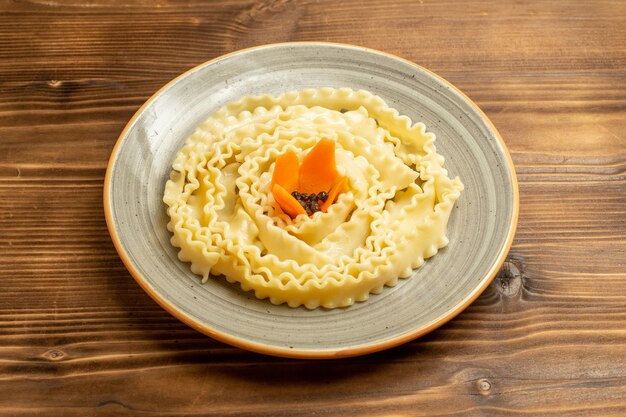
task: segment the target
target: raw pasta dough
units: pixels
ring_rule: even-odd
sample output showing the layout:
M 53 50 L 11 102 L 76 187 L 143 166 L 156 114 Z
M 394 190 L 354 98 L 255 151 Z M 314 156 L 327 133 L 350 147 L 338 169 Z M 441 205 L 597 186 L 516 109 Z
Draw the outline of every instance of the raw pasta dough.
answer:
M 434 146 L 435 136 L 385 104 L 381 98 L 361 90 L 322 88 L 288 92 L 278 96 L 248 96 L 225 106 L 208 118 L 188 139 L 176 156 L 170 178 L 165 187 L 164 199 L 170 219 L 168 229 L 173 233 L 172 244 L 180 249 L 179 260 L 191 263 L 191 270 L 205 281 L 211 276 L 223 275 L 230 282 L 238 282 L 244 290 L 252 290 L 259 299 L 269 298 L 273 304 L 287 303 L 292 307 L 303 305 L 310 309 L 344 307 L 368 299 L 370 293 L 380 293 L 385 285 L 394 286 L 399 278 L 405 278 L 448 243 L 445 231 L 450 212 L 463 187 L 459 178 L 450 179 Z M 275 158 L 291 149 L 301 159 L 321 138 L 335 139 L 337 170 L 347 178 L 348 188 L 327 211 L 291 218 L 276 207 L 270 188 Z

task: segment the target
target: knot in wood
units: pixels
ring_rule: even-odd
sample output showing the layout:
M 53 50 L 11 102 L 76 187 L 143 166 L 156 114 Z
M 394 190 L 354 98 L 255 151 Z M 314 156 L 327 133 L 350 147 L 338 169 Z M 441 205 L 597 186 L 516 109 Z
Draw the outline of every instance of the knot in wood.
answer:
M 521 265 L 518 261 L 511 259 L 506 259 L 496 277 L 495 284 L 497 291 L 502 295 L 506 297 L 513 297 L 519 294 L 522 286 L 522 270 Z
M 60 350 L 56 349 L 52 349 L 44 354 L 43 356 L 50 360 L 55 361 L 62 360 L 65 356 L 64 352 Z
M 62 81 L 56 80 L 51 80 L 47 82 L 48 86 L 52 87 L 53 88 L 60 87 L 62 85 Z
M 488 394 L 492 387 L 491 383 L 485 378 L 484 378 L 477 380 L 477 387 L 480 393 L 483 394 Z

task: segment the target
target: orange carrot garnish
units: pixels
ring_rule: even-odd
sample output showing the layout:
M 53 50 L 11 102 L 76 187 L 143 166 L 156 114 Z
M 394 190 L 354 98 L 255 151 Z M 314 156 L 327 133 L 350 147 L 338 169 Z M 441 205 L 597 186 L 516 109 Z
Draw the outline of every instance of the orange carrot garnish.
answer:
M 335 160 L 335 144 L 334 140 L 325 138 L 320 140 L 309 152 L 303 159 L 299 172 L 297 190 L 300 192 L 309 194 L 329 190 L 332 185 L 336 182 L 338 173 L 337 172 Z
M 287 152 L 277 157 L 272 178 L 272 182 L 271 186 L 273 190 L 274 184 L 278 184 L 289 194 L 296 189 L 298 182 L 299 162 L 296 154 L 292 151 L 287 151 Z
M 347 182 L 347 177 L 341 177 L 332 187 L 328 193 L 328 197 L 326 201 L 320 207 L 323 212 L 326 212 L 327 210 L 333 203 L 339 194 L 341 192 L 342 192 Z
M 293 219 L 300 214 L 312 214 L 318 210 L 326 211 L 344 189 L 347 182 L 345 177 L 340 177 L 336 168 L 335 155 L 335 142 L 331 139 L 323 138 L 308 153 L 300 164 L 296 154 L 290 151 L 277 157 L 270 187 L 275 200 L 281 209 Z
M 282 210 L 289 215 L 292 219 L 296 217 L 300 214 L 306 214 L 306 210 L 302 206 L 288 191 L 279 184 L 273 184 L 272 191 L 274 198 L 279 205 Z

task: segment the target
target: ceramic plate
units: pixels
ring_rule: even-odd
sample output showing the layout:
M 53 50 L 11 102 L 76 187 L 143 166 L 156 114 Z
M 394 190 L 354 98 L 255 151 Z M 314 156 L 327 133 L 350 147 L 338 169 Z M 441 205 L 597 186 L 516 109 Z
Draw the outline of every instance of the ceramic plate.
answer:
M 504 260 L 514 235 L 518 210 L 517 185 L 511 159 L 497 131 L 480 109 L 458 90 L 440 77 L 408 61 L 383 53 L 355 46 L 323 43 L 289 43 L 264 46 L 235 52 L 200 65 L 170 82 L 144 104 L 124 129 L 112 153 L 105 180 L 104 205 L 107 223 L 113 241 L 125 265 L 143 289 L 165 309 L 188 325 L 213 338 L 243 348 L 272 355 L 313 358 L 347 357 L 382 350 L 408 341 L 437 328 L 467 307 L 489 284 Z M 275 306 L 266 300 L 259 300 L 223 279 L 213 279 L 202 286 L 199 277 L 190 272 L 189 265 L 178 260 L 166 226 L 168 219 L 162 196 L 175 154 L 195 128 L 218 108 L 245 95 L 270 94 L 325 86 L 367 90 L 383 98 L 388 104 L 436 134 L 437 151 L 446 157 L 445 166 L 452 177 L 459 175 L 466 187 L 452 213 L 447 229 L 450 243 L 409 278 L 361 303 L 342 309 L 292 309 L 285 305 Z

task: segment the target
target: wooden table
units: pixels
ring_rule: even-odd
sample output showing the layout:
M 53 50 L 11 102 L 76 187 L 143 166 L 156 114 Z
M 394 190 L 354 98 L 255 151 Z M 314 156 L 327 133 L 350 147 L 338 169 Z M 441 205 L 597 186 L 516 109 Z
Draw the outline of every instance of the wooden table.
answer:
M 8 416 L 213 415 L 410 415 L 455 416 L 626 415 L 626 3 L 621 1 L 354 1 L 138 1 L 116 5 L 104 0 L 32 1 L 0 1 L 0 414 Z M 520 180 L 521 210 L 517 235 L 504 269 L 482 296 L 461 315 L 432 334 L 392 350 L 363 357 L 323 362 L 267 357 L 226 346 L 188 328 L 165 312 L 140 289 L 122 264 L 110 241 L 102 211 L 102 186 L 107 159 L 122 128 L 139 106 L 163 84 L 191 67 L 222 54 L 253 45 L 294 40 L 340 41 L 383 50 L 419 63 L 449 80 L 476 101 L 498 127 L 512 154 Z

